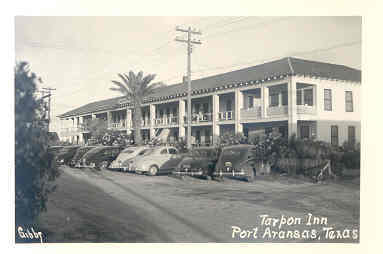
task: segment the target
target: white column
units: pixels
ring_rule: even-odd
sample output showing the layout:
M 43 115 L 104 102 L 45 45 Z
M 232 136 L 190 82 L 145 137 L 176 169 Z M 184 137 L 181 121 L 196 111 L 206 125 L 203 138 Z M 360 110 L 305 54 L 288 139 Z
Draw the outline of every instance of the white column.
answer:
M 112 119 L 112 113 L 113 112 L 109 111 L 107 113 L 107 122 L 108 126 L 106 127 L 110 128 L 111 127 Z
M 156 110 L 156 106 L 155 104 L 151 104 L 149 105 L 150 115 L 150 139 L 154 138 L 155 134 L 155 124 Z
M 132 116 L 132 110 L 131 108 L 127 108 L 126 115 L 126 123 L 127 129 L 133 128 L 132 127 L 132 121 L 133 123 Z
M 212 96 L 212 131 L 213 143 L 217 142 L 218 140 L 215 138 L 220 136 L 220 127 L 218 123 L 219 104 L 219 95 L 215 95 L 217 94 L 213 95 Z
M 268 87 L 264 86 L 262 88 L 262 102 L 263 100 L 262 107 L 262 117 L 265 118 L 267 117 L 267 109 L 269 106 L 269 91 Z
M 243 126 L 240 122 L 240 112 L 243 107 L 243 94 L 239 89 L 235 90 L 235 133 L 243 133 Z
M 288 136 L 290 136 L 294 134 L 297 134 L 297 114 L 296 95 L 296 83 L 294 79 L 294 77 L 290 77 L 290 79 L 288 83 Z
M 186 112 L 186 105 L 185 100 L 181 99 L 180 101 L 179 99 L 179 110 L 178 108 L 179 114 L 178 113 L 179 122 L 179 137 L 185 138 L 185 134 L 184 119 Z

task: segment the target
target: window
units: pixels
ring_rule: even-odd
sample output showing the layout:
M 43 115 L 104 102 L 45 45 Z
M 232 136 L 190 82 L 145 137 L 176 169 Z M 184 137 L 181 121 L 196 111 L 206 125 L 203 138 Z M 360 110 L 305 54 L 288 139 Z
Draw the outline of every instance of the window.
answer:
M 310 126 L 306 125 L 302 125 L 300 129 L 300 137 L 303 139 L 309 139 L 310 137 Z
M 160 111 L 160 118 L 164 117 L 163 116 L 163 112 L 164 113 L 162 109 Z
M 288 94 L 286 90 L 282 91 L 282 105 L 288 105 Z
M 204 103 L 203 106 L 203 111 L 204 113 L 208 113 L 209 106 L 208 103 Z
M 254 96 L 248 96 L 248 108 L 253 108 L 254 106 Z
M 174 117 L 177 116 L 177 109 L 175 106 L 173 109 L 173 115 Z
M 205 132 L 205 143 L 208 144 L 210 143 L 210 135 L 211 137 L 210 129 L 206 129 Z
M 201 135 L 200 130 L 197 130 L 196 133 L 196 143 L 200 143 L 201 139 Z
M 273 133 L 271 132 L 273 131 L 272 127 L 268 127 L 266 128 L 265 129 L 265 134 Z
M 161 154 L 167 154 L 168 153 L 167 149 L 163 149 L 160 153 Z
M 332 90 L 330 89 L 324 89 L 324 110 L 327 111 L 332 111 Z
M 169 154 L 177 154 L 177 150 L 173 148 L 169 148 Z
M 313 106 L 313 89 L 304 89 L 304 104 L 309 106 Z
M 170 108 L 168 108 L 167 107 L 166 112 L 167 117 L 170 117 Z
M 273 94 L 270 94 L 270 107 L 278 106 L 279 104 L 279 94 L 277 93 Z
M 226 105 L 226 111 L 232 111 L 232 102 L 229 98 L 229 100 L 227 100 Z
M 355 143 L 355 126 L 348 126 L 348 141 L 349 143 L 354 145 Z
M 335 146 L 338 146 L 339 144 L 338 128 L 338 126 L 334 125 L 335 126 L 331 126 L 331 144 Z
M 300 89 L 295 91 L 297 92 L 296 96 L 296 104 L 298 105 L 302 105 L 302 90 Z
M 195 113 L 199 113 L 200 109 L 200 105 L 201 104 L 197 103 L 195 105 Z
M 345 91 L 345 98 L 346 108 L 346 112 L 353 112 L 353 98 L 352 91 Z

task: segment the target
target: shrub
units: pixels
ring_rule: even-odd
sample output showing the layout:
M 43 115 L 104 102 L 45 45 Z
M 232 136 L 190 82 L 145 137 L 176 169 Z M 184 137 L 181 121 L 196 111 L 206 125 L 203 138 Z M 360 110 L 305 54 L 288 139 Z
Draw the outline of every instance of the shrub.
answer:
M 35 98 L 37 78 L 35 74 L 29 72 L 27 62 L 16 63 L 15 72 L 15 219 L 17 225 L 33 224 L 40 212 L 46 210 L 46 203 L 49 193 L 55 190 L 55 186 L 53 182 L 59 174 L 58 169 L 52 154 L 48 152 L 49 135 L 45 115 L 44 102 Z

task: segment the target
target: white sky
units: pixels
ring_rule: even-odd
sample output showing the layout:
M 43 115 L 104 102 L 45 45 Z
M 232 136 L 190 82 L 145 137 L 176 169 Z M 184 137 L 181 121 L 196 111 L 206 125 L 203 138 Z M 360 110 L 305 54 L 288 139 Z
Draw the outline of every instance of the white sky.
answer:
M 121 95 L 110 90 L 112 79 L 118 79 L 117 73 L 142 70 L 145 74 L 153 73 L 157 75 L 156 81 L 163 81 L 167 84 L 173 84 L 181 81 L 186 72 L 186 44 L 174 41 L 175 36 L 184 34 L 175 31 L 175 25 L 191 26 L 202 30 L 202 36 L 193 36 L 202 41 L 202 45 L 196 46 L 192 56 L 192 79 L 251 66 L 287 56 L 291 56 L 340 64 L 361 69 L 361 17 L 237 17 L 229 16 L 207 17 L 176 17 L 15 17 L 15 28 L 16 61 L 23 60 L 29 62 L 32 70 L 42 78 L 45 86 L 56 88 L 52 101 L 52 117 L 92 101 L 114 97 Z

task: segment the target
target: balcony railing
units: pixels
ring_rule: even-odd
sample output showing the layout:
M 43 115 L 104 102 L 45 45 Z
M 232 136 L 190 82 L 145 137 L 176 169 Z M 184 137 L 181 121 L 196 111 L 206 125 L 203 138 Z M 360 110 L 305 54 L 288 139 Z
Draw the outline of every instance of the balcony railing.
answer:
M 258 106 L 254 107 L 245 109 L 241 109 L 240 113 L 241 115 L 241 120 L 247 121 L 252 120 L 257 120 L 262 118 L 262 108 L 261 106 Z
M 178 117 L 167 117 L 163 118 L 159 118 L 155 119 L 155 125 L 158 126 L 176 125 L 178 124 Z
M 309 114 L 314 115 L 318 112 L 317 111 L 315 106 L 303 105 L 297 105 L 297 113 L 300 114 Z
M 109 124 L 109 128 L 111 129 L 118 130 L 122 129 L 126 129 L 127 126 L 125 121 L 121 122 L 113 122 Z
M 150 125 L 150 120 L 148 119 L 144 119 L 146 120 L 142 119 L 141 122 L 141 126 L 144 127 L 149 127 Z
M 88 132 L 88 130 L 86 126 L 80 125 L 81 126 L 77 126 L 69 127 L 61 129 L 61 135 L 64 136 L 72 136 L 77 135 L 84 132 Z
M 218 113 L 219 121 L 235 120 L 234 119 L 234 115 L 233 111 L 228 111 L 224 112 L 220 112 Z
M 212 120 L 212 113 L 202 113 L 198 114 L 194 113 L 193 115 L 192 113 L 192 123 L 198 123 L 211 122 Z M 184 123 L 187 124 L 188 118 L 187 120 L 187 116 L 185 116 L 184 119 Z
M 288 115 L 288 106 L 286 105 L 282 106 L 278 106 L 270 107 L 267 108 L 267 115 L 271 117 L 286 116 Z

